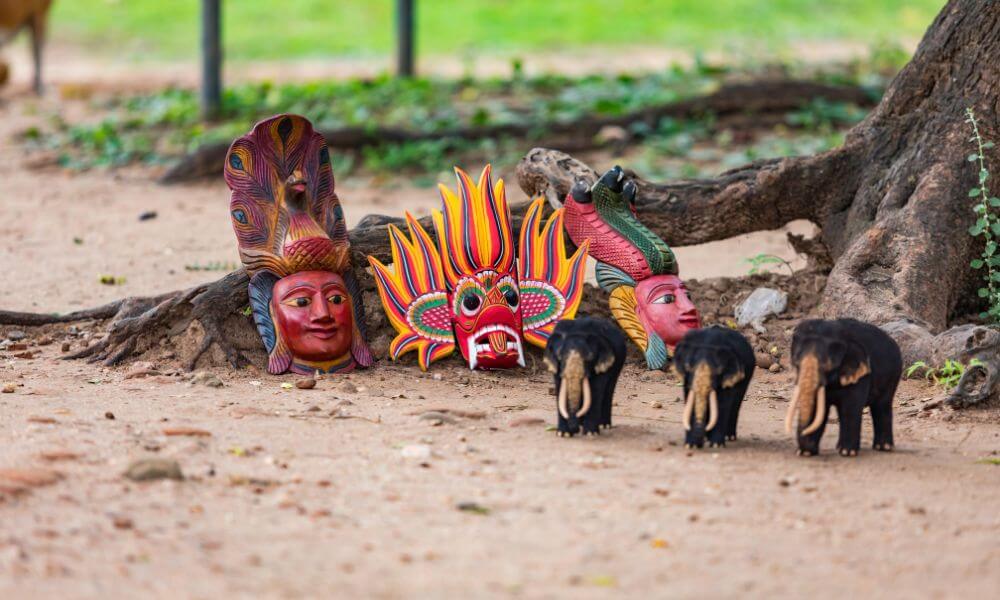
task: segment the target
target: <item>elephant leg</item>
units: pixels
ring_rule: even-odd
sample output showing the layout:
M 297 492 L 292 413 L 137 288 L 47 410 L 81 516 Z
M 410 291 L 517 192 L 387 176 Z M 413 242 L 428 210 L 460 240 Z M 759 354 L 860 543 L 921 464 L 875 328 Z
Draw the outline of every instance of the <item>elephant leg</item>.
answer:
M 871 404 L 870 409 L 874 432 L 873 439 L 873 449 L 880 451 L 890 451 L 894 448 L 892 405 L 893 398 L 896 386 L 895 384 L 881 397 L 875 398 Z
M 867 403 L 869 388 L 868 382 L 863 382 L 846 388 L 842 388 L 831 394 L 833 403 L 837 405 L 840 428 L 837 449 L 842 456 L 856 456 L 860 448 L 860 440 L 863 409 Z
M 737 429 L 739 414 L 747 388 L 746 384 L 737 387 L 734 394 L 733 407 L 727 424 L 726 433 L 726 439 L 734 442 L 737 438 Z
M 600 435 L 601 423 L 603 419 L 604 408 L 602 404 L 601 406 L 595 406 L 585 415 L 580 419 L 580 423 L 583 435 Z M 601 403 L 599 394 L 594 402 Z
M 734 395 L 734 390 L 731 389 L 727 390 L 722 390 L 718 392 L 719 413 L 715 427 L 706 434 L 709 442 L 709 447 L 724 447 L 727 439 L 731 421 L 734 417 L 735 410 L 738 410 Z
M 559 414 L 557 420 L 557 434 L 561 437 L 571 437 L 579 432 L 579 425 L 575 428 L 571 428 L 568 421 Z
M 606 428 L 611 428 L 612 424 L 612 416 L 613 396 L 616 380 L 609 378 L 602 382 L 602 388 L 599 397 L 602 401 L 601 402 L 600 421 L 599 426 Z
M 819 428 L 812 433 L 804 436 L 799 434 L 797 438 L 799 448 L 797 453 L 801 456 L 813 456 L 819 454 L 819 447 L 820 441 L 825 431 L 829 416 L 830 408 L 830 403 L 828 402 Z

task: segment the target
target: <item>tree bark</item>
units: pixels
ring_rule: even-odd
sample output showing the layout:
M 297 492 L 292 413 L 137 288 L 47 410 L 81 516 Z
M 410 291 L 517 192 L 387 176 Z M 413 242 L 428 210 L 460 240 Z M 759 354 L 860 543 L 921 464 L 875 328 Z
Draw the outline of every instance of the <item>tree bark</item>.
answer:
M 964 113 L 967 106 L 976 110 L 984 138 L 1000 141 L 1000 95 L 1000 3 L 984 0 L 950 0 L 929 28 L 909 64 L 896 76 L 874 112 L 850 131 L 843 146 L 815 156 L 759 161 L 710 179 L 653 184 L 631 173 L 638 186 L 637 208 L 641 219 L 674 246 L 698 244 L 755 231 L 774 229 L 796 219 L 808 219 L 821 227 L 820 239 L 833 262 L 820 311 L 825 317 L 852 316 L 882 325 L 900 341 L 906 361 L 978 357 L 988 364 L 973 395 L 979 399 L 1000 394 L 1000 363 L 996 331 L 979 325 L 948 331 L 950 323 L 980 309 L 976 292 L 982 281 L 968 264 L 983 248 L 966 230 L 976 221 L 968 191 L 976 185 L 977 170 L 965 159 L 973 149 Z M 518 182 L 529 195 L 542 193 L 558 203 L 576 179 L 595 180 L 596 171 L 559 151 L 535 148 L 518 164 Z M 990 173 L 1000 173 L 1000 159 L 995 151 L 987 160 Z M 968 394 L 955 403 L 971 402 Z

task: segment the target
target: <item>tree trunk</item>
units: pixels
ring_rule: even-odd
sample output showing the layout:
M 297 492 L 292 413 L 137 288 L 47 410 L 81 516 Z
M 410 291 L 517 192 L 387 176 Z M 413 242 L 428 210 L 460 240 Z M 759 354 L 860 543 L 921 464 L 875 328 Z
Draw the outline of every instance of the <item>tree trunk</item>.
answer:
M 973 326 L 946 331 L 951 323 L 982 308 L 978 303 L 979 274 L 968 266 L 983 248 L 966 230 L 976 221 L 968 191 L 976 185 L 978 170 L 965 160 L 973 149 L 964 113 L 967 106 L 976 110 L 984 139 L 1000 140 L 1000 59 L 1000 3 L 987 0 L 950 0 L 929 28 L 910 63 L 897 75 L 874 112 L 850 131 L 843 146 L 820 155 L 755 162 L 712 179 L 654 184 L 632 175 L 639 187 L 637 202 L 640 218 L 673 246 L 698 244 L 755 231 L 774 229 L 796 219 L 808 219 L 821 227 L 820 239 L 833 262 L 820 311 L 825 316 L 852 316 L 882 325 L 900 342 L 906 361 L 979 358 L 988 366 L 974 370 L 956 393 L 956 403 L 971 402 L 1000 393 L 1000 335 L 996 330 Z M 519 184 L 529 194 L 545 193 L 552 201 L 562 200 L 575 179 L 595 180 L 596 171 L 559 151 L 535 148 L 518 165 Z M 1000 162 L 995 151 L 988 158 L 988 171 L 1000 174 Z

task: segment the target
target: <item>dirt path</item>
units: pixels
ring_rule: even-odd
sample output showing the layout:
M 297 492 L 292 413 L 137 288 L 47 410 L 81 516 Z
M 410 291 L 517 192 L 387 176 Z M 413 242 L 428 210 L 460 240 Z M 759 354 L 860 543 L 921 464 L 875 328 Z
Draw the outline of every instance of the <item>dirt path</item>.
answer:
M 27 332 L 31 360 L 0 352 L 0 384 L 13 383 L 15 391 L 0 397 L 0 468 L 41 469 L 0 496 L 0 598 L 96 597 L 642 597 L 764 596 L 805 597 L 987 597 L 1000 588 L 1000 519 L 993 508 L 1000 493 L 1000 467 L 981 461 L 1000 452 L 997 411 L 917 411 L 937 391 L 918 382 L 905 382 L 897 399 L 897 452 L 844 459 L 830 454 L 837 427 L 827 433 L 820 458 L 799 459 L 781 426 L 792 376 L 757 371 L 740 424 L 741 440 L 722 451 L 683 451 L 679 396 L 674 380 L 630 365 L 617 392 L 616 428 L 597 439 L 561 439 L 545 429 L 555 418 L 547 377 L 539 372 L 469 373 L 451 361 L 422 374 L 409 362 L 319 382 L 316 390 L 282 389 L 293 378 L 217 369 L 223 388 L 192 384 L 163 364 L 164 374 L 126 380 L 124 370 L 59 360 L 63 340 L 81 343 L 62 326 Z M 160 292 L 217 277 L 219 273 L 185 270 L 183 265 L 236 260 L 223 183 L 175 188 L 156 187 L 137 173 L 68 175 L 58 171 L 27 171 L 8 134 L 27 120 L 17 104 L 0 108 L 0 268 L 5 274 L 0 307 L 27 310 L 69 310 L 127 295 Z M 338 183 L 351 220 L 370 212 L 400 213 L 404 207 L 425 210 L 437 202 L 432 189 L 372 189 L 350 180 Z M 681 260 L 689 277 L 719 274 L 720 265 L 737 264 L 781 235 L 766 233 L 734 251 L 730 240 Z M 133 483 L 120 475 L 132 460 L 151 456 L 177 460 L 187 480 Z M 478 412 L 469 417 L 421 418 L 422 414 L 441 407 Z M 98 274 L 124 276 L 123 286 L 101 286 Z M 185 426 L 209 435 L 166 435 Z M 157 219 L 137 220 L 147 210 L 157 210 Z

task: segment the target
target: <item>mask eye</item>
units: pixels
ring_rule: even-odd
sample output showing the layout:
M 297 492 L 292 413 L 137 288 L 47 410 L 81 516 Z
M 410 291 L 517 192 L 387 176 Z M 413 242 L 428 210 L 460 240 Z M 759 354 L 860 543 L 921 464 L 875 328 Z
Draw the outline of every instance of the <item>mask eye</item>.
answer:
M 468 316 L 472 316 L 477 312 L 481 305 L 481 300 L 479 296 L 472 292 L 467 292 L 464 296 L 461 303 L 461 308 L 463 313 Z
M 241 224 L 246 225 L 248 221 L 245 211 L 241 210 L 242 209 L 238 209 L 231 212 L 235 220 Z
M 336 294 L 329 297 L 328 301 L 335 305 L 339 305 L 345 303 L 345 297 L 340 294 Z
M 652 301 L 652 304 L 670 304 L 674 303 L 676 299 L 674 294 L 667 293 L 661 296 Z
M 505 291 L 504 296 L 506 301 L 511 308 L 516 308 L 519 301 L 519 297 L 517 292 L 513 289 L 509 289 Z
M 288 299 L 282 302 L 282 304 L 289 306 L 301 308 L 308 307 L 311 303 L 311 298 L 304 296 L 303 297 L 299 297 Z

